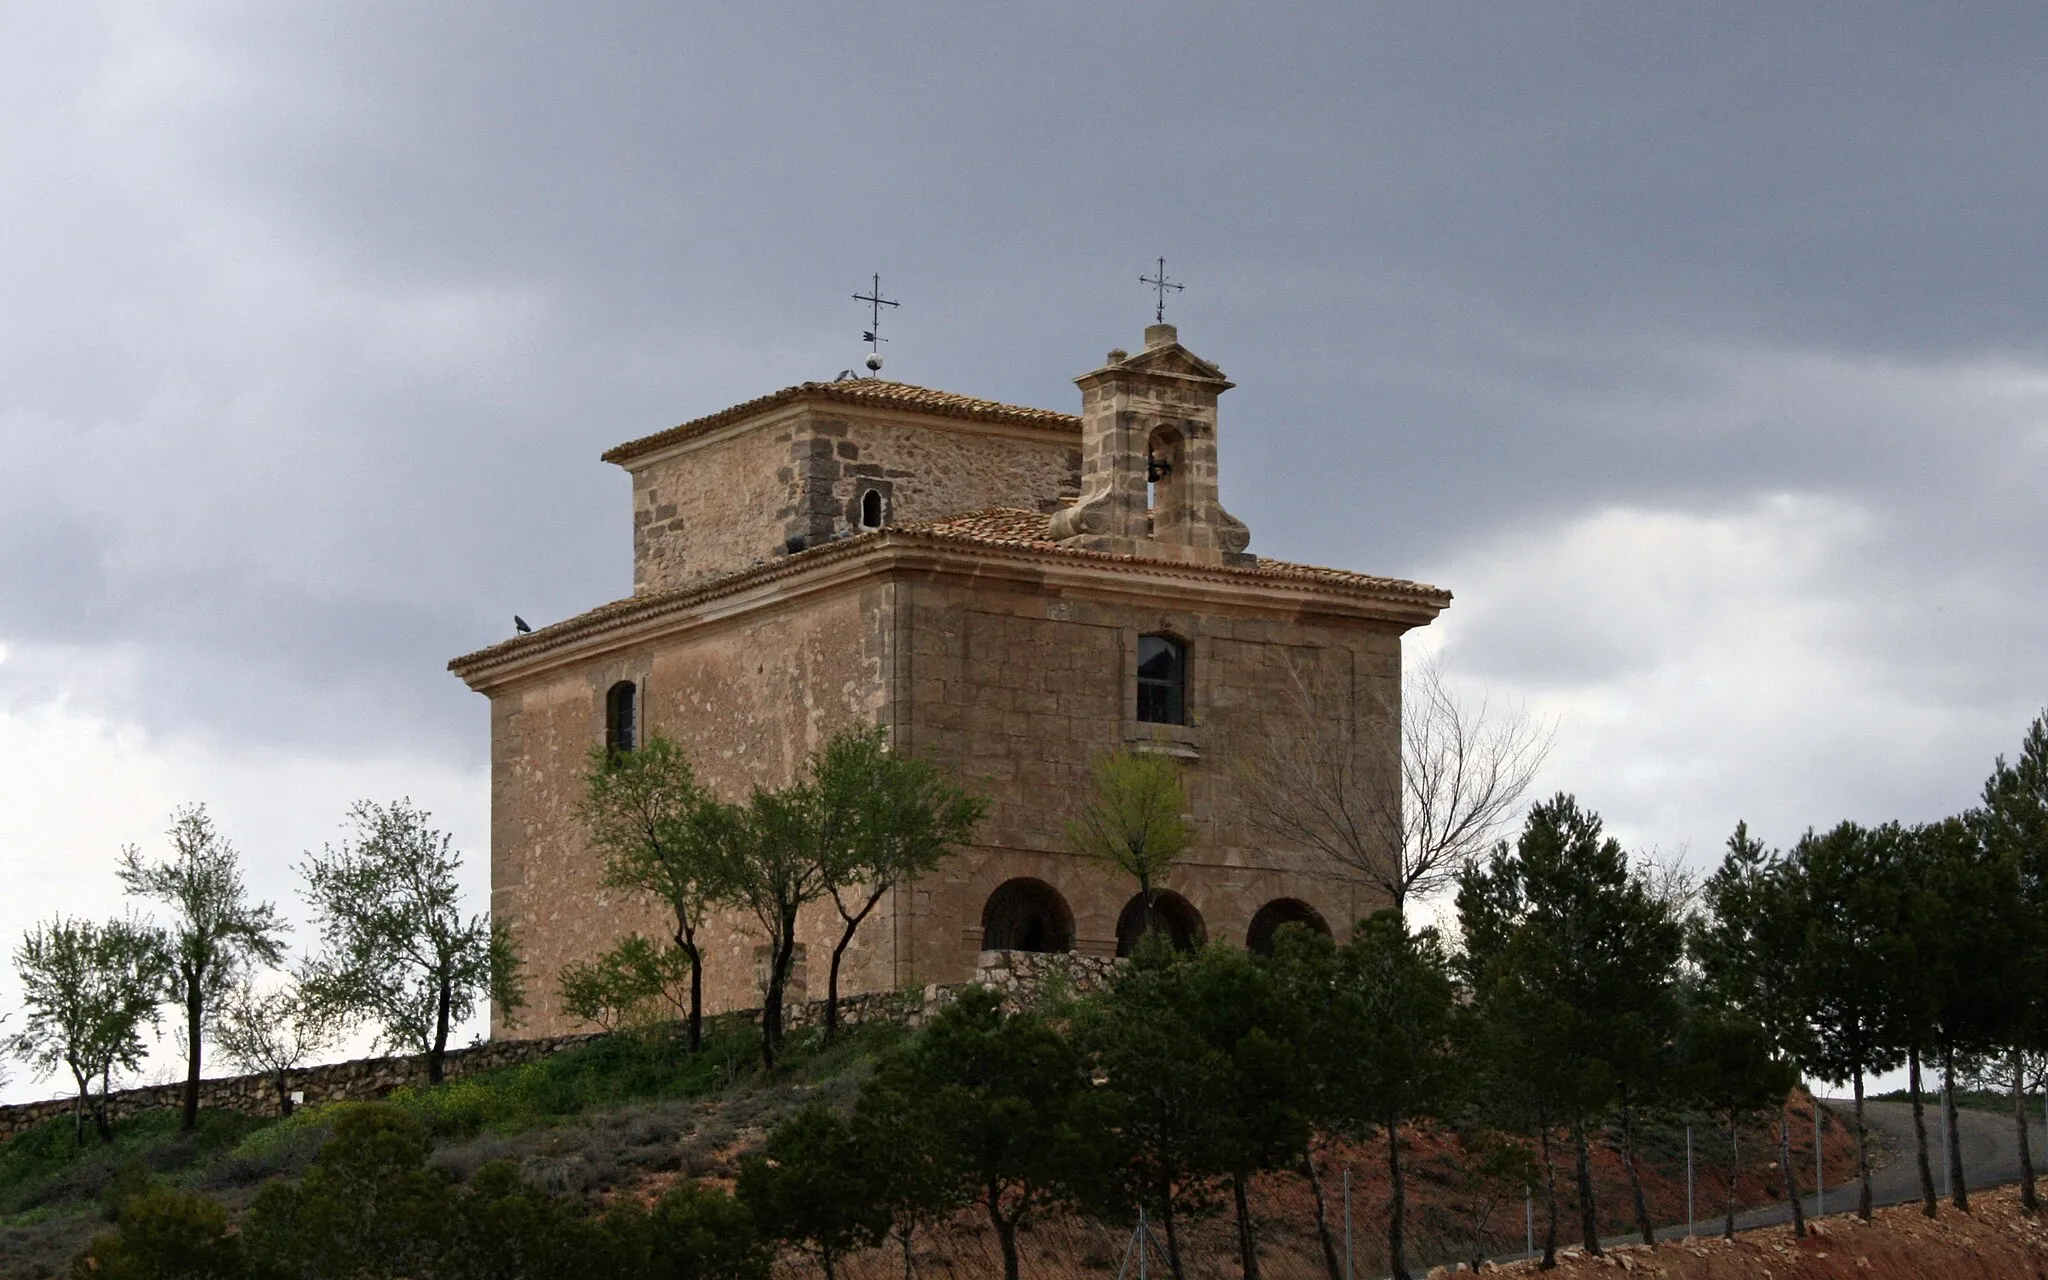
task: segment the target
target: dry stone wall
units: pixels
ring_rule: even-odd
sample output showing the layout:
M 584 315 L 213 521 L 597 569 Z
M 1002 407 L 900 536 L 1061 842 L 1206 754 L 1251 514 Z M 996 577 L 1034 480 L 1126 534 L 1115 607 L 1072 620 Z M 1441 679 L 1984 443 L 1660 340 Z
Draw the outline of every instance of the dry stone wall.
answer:
M 985 952 L 979 958 L 976 981 L 1004 993 L 1006 1009 L 1029 1008 L 1050 991 L 1084 993 L 1100 990 L 1117 962 L 1072 954 Z M 288 1089 L 300 1093 L 305 1104 L 378 1101 L 399 1088 L 427 1083 L 427 1061 L 424 1055 L 367 1058 L 313 1066 L 289 1073 Z M 598 1039 L 602 1032 L 517 1040 L 496 1039 L 449 1051 L 444 1060 L 444 1075 L 452 1081 L 503 1067 L 527 1064 Z M 954 999 L 961 987 L 934 984 L 920 988 L 859 994 L 840 999 L 840 1022 L 847 1027 L 890 1021 L 914 1028 Z M 280 1108 L 275 1076 L 262 1074 L 208 1079 L 201 1082 L 201 1107 L 271 1116 Z M 114 1091 L 110 1098 L 110 1111 L 116 1122 L 145 1111 L 182 1106 L 182 1082 Z M 0 1107 L 0 1139 L 72 1113 L 71 1097 Z M 790 1031 L 823 1024 L 825 1001 L 811 1000 L 791 1008 L 787 1024 Z

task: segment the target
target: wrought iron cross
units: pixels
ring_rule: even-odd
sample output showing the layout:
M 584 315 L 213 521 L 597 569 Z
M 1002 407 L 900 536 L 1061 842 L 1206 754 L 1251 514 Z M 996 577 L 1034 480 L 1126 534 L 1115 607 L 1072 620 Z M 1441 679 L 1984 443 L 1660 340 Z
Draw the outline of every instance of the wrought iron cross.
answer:
M 1158 261 L 1157 276 L 1140 276 L 1141 283 L 1153 286 L 1158 294 L 1155 315 L 1155 323 L 1163 323 L 1163 313 L 1164 295 L 1169 290 L 1177 292 L 1184 290 L 1184 284 L 1170 281 L 1167 277 L 1164 268 L 1164 260 L 1162 256 Z
M 882 297 L 879 288 L 879 277 L 878 273 L 873 276 L 870 295 L 852 295 L 855 300 L 871 303 L 871 326 L 863 332 L 862 340 L 870 343 L 872 353 L 878 353 L 878 344 L 887 340 L 879 336 L 879 315 L 881 306 L 898 307 L 899 302 Z

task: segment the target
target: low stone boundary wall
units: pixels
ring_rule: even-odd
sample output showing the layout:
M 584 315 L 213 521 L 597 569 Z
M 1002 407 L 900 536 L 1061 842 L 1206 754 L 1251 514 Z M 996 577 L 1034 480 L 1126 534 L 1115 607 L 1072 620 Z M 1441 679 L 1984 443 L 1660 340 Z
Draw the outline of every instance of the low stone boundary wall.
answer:
M 1117 961 L 1072 953 L 998 952 L 980 953 L 974 981 L 1003 992 L 1007 1009 L 1031 1007 L 1051 988 L 1082 995 L 1101 988 Z M 426 1055 L 367 1058 L 307 1067 L 291 1073 L 289 1085 L 307 1104 L 379 1100 L 399 1088 L 427 1083 Z M 540 1039 L 500 1039 L 449 1050 L 444 1059 L 444 1074 L 450 1081 L 502 1067 L 528 1063 L 591 1042 L 604 1033 L 587 1033 Z M 840 999 L 840 1024 L 850 1027 L 884 1020 L 915 1027 L 954 998 L 961 985 L 935 984 L 922 988 L 851 995 Z M 203 1079 L 200 1086 L 200 1106 L 268 1115 L 279 1109 L 275 1077 L 265 1074 Z M 110 1095 L 110 1114 L 117 1121 L 144 1111 L 182 1106 L 183 1082 L 117 1090 Z M 0 1106 L 0 1139 L 71 1113 L 75 1100 L 69 1097 Z M 790 1008 L 786 1026 L 793 1030 L 822 1024 L 825 1001 L 813 1000 Z

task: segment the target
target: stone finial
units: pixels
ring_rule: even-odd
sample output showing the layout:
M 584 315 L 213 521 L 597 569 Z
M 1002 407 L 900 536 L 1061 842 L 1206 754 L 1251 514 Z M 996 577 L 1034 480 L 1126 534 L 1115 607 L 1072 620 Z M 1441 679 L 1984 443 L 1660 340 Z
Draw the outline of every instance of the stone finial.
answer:
M 1175 344 L 1177 340 L 1177 330 L 1174 325 L 1166 323 L 1156 323 L 1146 327 L 1145 344 L 1147 351 Z
M 1123 363 L 1128 357 L 1128 353 L 1123 348 L 1112 348 L 1106 355 L 1106 364 L 1114 365 Z

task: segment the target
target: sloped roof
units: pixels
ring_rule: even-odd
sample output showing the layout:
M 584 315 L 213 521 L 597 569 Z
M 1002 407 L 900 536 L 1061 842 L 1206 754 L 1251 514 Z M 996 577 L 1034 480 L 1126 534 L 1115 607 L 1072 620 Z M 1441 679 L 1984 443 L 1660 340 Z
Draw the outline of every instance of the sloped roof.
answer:
M 1050 515 L 1022 509 L 997 508 L 890 526 L 830 541 L 722 578 L 619 600 L 452 660 L 448 667 L 462 677 L 504 659 L 554 648 L 613 624 L 693 609 L 718 598 L 889 544 L 969 545 L 1073 561 L 1122 564 L 1201 579 L 1224 578 L 1335 589 L 1347 596 L 1376 598 L 1405 610 L 1422 609 L 1433 613 L 1450 605 L 1450 592 L 1428 584 L 1263 558 L 1250 566 L 1212 566 L 1071 548 L 1050 540 Z
M 1050 538 L 1051 515 L 1022 509 L 996 508 L 894 526 L 900 531 L 954 541 L 1034 549 L 1065 555 L 1089 556 L 1134 562 L 1155 563 L 1143 556 L 1115 556 L 1066 547 Z M 1440 597 L 1447 603 L 1449 594 L 1431 585 L 1337 569 L 1259 557 L 1255 566 L 1221 568 L 1217 571 L 1356 587 L 1420 599 Z
M 602 455 L 602 460 L 622 465 L 647 454 L 699 436 L 736 421 L 801 400 L 894 408 L 930 415 L 1009 425 L 1019 425 L 1079 433 L 1081 420 L 1076 416 L 1044 409 L 1007 404 L 899 382 L 870 378 L 827 382 L 805 382 L 754 399 L 610 449 Z

